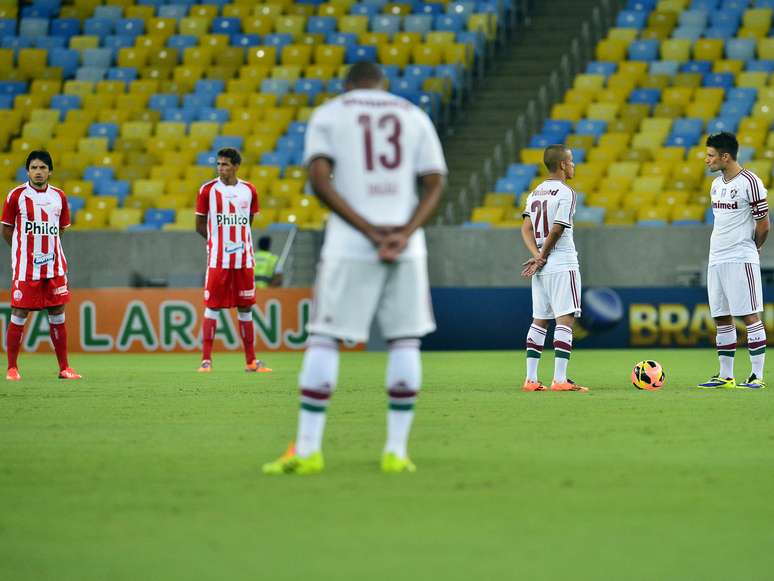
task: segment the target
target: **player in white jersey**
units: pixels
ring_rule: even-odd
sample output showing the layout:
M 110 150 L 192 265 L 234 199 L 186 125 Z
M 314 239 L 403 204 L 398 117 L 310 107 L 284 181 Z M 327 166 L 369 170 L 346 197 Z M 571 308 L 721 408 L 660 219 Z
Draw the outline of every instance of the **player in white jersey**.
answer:
M 532 278 L 533 321 L 527 334 L 526 347 L 527 376 L 522 390 L 529 392 L 545 391 L 546 387 L 538 380 L 538 365 L 545 341 L 549 320 L 555 320 L 554 338 L 555 368 L 551 391 L 589 391 L 567 378 L 567 368 L 572 349 L 572 334 L 575 318 L 581 315 L 581 283 L 578 260 L 573 238 L 573 221 L 576 205 L 576 192 L 565 183 L 574 177 L 574 163 L 571 150 L 563 145 L 551 145 L 544 151 L 544 162 L 550 176 L 528 195 L 523 215 L 522 238 L 532 257 L 524 264 L 523 276 Z
M 321 446 L 327 407 L 337 381 L 340 340 L 367 341 L 372 318 L 376 316 L 389 347 L 386 381 L 388 399 L 387 438 L 381 465 L 384 472 L 415 471 L 406 451 L 413 414 L 413 406 L 421 385 L 420 338 L 435 329 L 429 291 L 424 233 L 421 228 L 436 209 L 442 193 L 446 166 L 440 141 L 428 116 L 408 101 L 384 91 L 384 75 L 378 66 L 371 63 L 357 63 L 350 68 L 346 81 L 347 92 L 316 109 L 306 132 L 305 157 L 313 189 L 334 213 L 328 222 L 317 277 L 309 331 L 310 336 L 299 379 L 301 402 L 297 440 L 283 457 L 264 466 L 266 474 L 321 472 L 323 465 Z M 422 197 L 417 197 L 417 178 L 421 180 Z
M 67 277 L 67 263 L 61 244 L 61 234 L 70 224 L 70 214 L 66 196 L 63 191 L 50 185 L 48 181 L 53 168 L 53 162 L 48 151 L 31 151 L 26 160 L 28 182 L 13 189 L 5 200 L 2 217 L 2 236 L 11 247 L 12 261 L 11 315 L 6 332 L 8 359 L 7 380 L 21 380 L 17 362 L 25 326 L 29 312 L 46 309 L 48 313 L 50 336 L 58 361 L 60 379 L 81 379 L 69 366 L 67 351 L 67 334 L 65 324 L 65 305 L 70 299 Z
M 740 166 L 736 159 L 739 146 L 734 134 L 724 132 L 708 137 L 705 163 L 712 172 L 723 172 L 712 183 L 711 194 L 714 222 L 710 243 L 707 282 L 710 310 L 717 326 L 716 343 L 720 366 L 719 373 L 697 387 L 708 389 L 741 387 L 756 389 L 765 388 L 764 373 L 766 341 L 765 327 L 758 314 L 763 311 L 763 303 L 759 253 L 770 229 L 766 188 L 758 176 Z M 745 382 L 736 382 L 733 370 L 737 339 L 734 317 L 740 317 L 746 326 L 748 347 L 751 364 L 751 373 Z
M 257 192 L 252 183 L 236 178 L 242 158 L 239 152 L 231 147 L 219 150 L 216 157 L 218 178 L 205 183 L 199 191 L 196 204 L 196 231 L 207 240 L 207 270 L 204 293 L 205 308 L 202 325 L 202 361 L 198 372 L 212 372 L 212 350 L 220 309 L 237 308 L 238 322 L 244 349 L 246 363 L 245 372 L 271 372 L 255 355 L 254 340 L 255 333 L 251 307 L 255 304 L 254 261 L 251 228 L 254 216 L 259 210 Z

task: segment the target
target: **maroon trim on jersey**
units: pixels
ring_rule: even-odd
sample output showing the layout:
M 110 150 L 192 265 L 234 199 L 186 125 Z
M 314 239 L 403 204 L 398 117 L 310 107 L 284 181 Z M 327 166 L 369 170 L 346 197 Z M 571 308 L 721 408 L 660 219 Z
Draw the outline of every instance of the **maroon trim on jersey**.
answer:
M 575 274 L 574 270 L 569 272 L 570 278 L 570 282 L 574 308 L 577 309 L 580 307 L 580 303 L 577 290 L 575 278 Z
M 757 298 L 755 290 L 755 280 L 753 271 L 751 263 L 745 263 L 745 268 L 750 295 L 751 307 L 753 311 L 757 311 Z
M 751 202 L 757 202 L 761 200 L 761 197 L 759 187 L 757 181 L 752 173 L 744 169 L 739 173 L 749 181 L 752 197 Z
M 563 226 L 567 228 L 571 228 L 572 227 L 571 224 L 561 221 L 555 219 L 554 222 L 554 224 L 558 224 Z
M 741 174 L 742 174 L 742 172 L 746 170 L 742 169 L 739 172 L 727 181 L 726 181 L 725 177 L 721 175 L 721 179 L 722 179 L 724 184 L 728 184 Z

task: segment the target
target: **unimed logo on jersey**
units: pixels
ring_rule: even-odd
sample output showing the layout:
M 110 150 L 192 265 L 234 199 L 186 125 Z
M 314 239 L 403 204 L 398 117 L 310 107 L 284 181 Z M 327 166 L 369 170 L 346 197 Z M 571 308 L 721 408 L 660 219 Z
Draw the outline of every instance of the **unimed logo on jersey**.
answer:
M 38 221 L 25 221 L 23 223 L 23 234 L 59 236 L 59 228 L 57 225 L 46 222 Z
M 217 213 L 216 216 L 216 224 L 219 226 L 249 226 L 249 218 L 245 215 L 235 214 L 231 214 Z
M 738 202 L 734 201 L 733 203 L 719 202 L 712 202 L 712 207 L 716 209 L 721 209 L 734 210 L 738 209 Z

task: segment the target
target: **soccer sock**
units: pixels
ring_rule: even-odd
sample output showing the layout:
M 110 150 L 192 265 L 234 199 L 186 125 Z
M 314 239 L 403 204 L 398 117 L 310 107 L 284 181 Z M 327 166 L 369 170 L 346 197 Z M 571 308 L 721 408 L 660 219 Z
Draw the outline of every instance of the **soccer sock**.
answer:
M 338 378 L 339 358 L 338 343 L 333 338 L 312 334 L 306 350 L 299 379 L 301 405 L 296 443 L 296 452 L 298 456 L 305 458 L 321 450 L 322 440 L 325 426 L 327 409 Z
M 526 357 L 527 379 L 531 381 L 538 381 L 538 368 L 544 345 L 546 338 L 546 329 L 540 327 L 532 323 L 528 331 L 526 342 Z
M 554 339 L 553 343 L 555 355 L 555 363 L 554 382 L 559 383 L 565 383 L 567 380 L 567 369 L 572 349 L 572 328 L 564 325 L 556 325 L 554 332 Z
M 421 342 L 417 339 L 403 339 L 390 342 L 387 369 L 386 384 L 388 395 L 387 436 L 384 453 L 393 453 L 400 458 L 406 458 L 408 440 L 414 416 L 414 407 L 421 384 L 421 377 L 422 373 L 419 347 Z
M 65 325 L 65 313 L 54 315 L 49 314 L 48 318 L 50 329 L 50 337 L 55 351 L 59 366 L 60 371 L 69 368 L 67 350 L 67 333 Z
M 254 345 L 255 337 L 255 331 L 251 312 L 238 312 L 237 317 L 239 322 L 240 334 L 242 338 L 244 351 L 245 355 L 246 363 L 252 363 L 256 358 Z
M 202 326 L 202 342 L 203 360 L 211 360 L 214 338 L 217 326 L 217 311 L 207 308 L 205 308 Z
M 752 373 L 759 379 L 763 379 L 766 345 L 766 333 L 764 325 L 761 320 L 751 325 L 747 326 L 748 346 L 752 369 Z
M 11 314 L 11 318 L 7 328 L 6 336 L 8 363 L 8 369 L 18 367 L 18 356 L 21 346 L 26 318 L 22 318 Z
M 730 378 L 734 377 L 734 358 L 736 349 L 737 335 L 735 326 L 733 325 L 717 325 L 716 343 L 720 367 L 719 376 L 723 378 Z

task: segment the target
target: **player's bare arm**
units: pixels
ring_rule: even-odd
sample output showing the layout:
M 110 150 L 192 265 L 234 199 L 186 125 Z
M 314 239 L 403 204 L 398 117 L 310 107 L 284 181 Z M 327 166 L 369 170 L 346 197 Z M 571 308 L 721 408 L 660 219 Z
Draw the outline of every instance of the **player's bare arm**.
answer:
M 767 214 L 763 219 L 757 220 L 755 224 L 754 242 L 759 251 L 764 244 L 767 238 L 768 234 L 770 230 L 770 222 Z
M 12 239 L 14 230 L 14 226 L 10 226 L 7 224 L 2 224 L 2 236 L 9 246 L 12 246 Z
M 411 236 L 415 231 L 425 225 L 435 212 L 440 202 L 445 182 L 444 175 L 437 173 L 421 176 L 422 194 L 418 205 L 412 217 L 406 225 L 389 232 L 379 246 L 379 259 L 389 262 L 395 261 L 400 254 L 406 247 Z
M 204 238 L 207 239 L 207 216 L 196 214 L 196 221 L 195 226 L 196 232 Z M 251 219 L 251 226 L 252 224 L 252 217 Z
M 329 208 L 348 223 L 366 236 L 377 247 L 384 238 L 385 231 L 378 228 L 366 220 L 352 208 L 336 190 L 332 182 L 331 177 L 333 168 L 330 159 L 320 157 L 313 160 L 309 166 L 309 181 L 314 192 Z
M 532 257 L 522 264 L 523 268 L 521 272 L 522 277 L 528 278 L 534 275 L 546 262 L 540 258 L 540 251 L 537 245 L 534 234 L 534 230 L 531 218 L 526 216 L 522 225 L 521 232 L 524 243 Z

